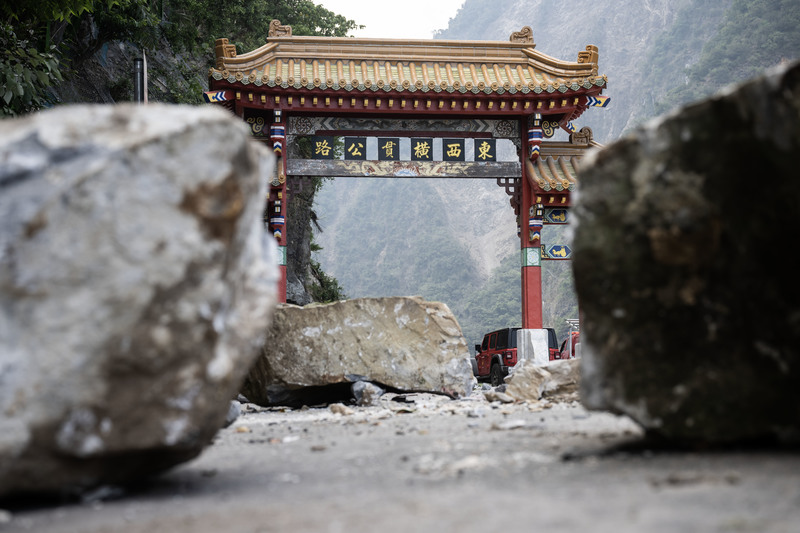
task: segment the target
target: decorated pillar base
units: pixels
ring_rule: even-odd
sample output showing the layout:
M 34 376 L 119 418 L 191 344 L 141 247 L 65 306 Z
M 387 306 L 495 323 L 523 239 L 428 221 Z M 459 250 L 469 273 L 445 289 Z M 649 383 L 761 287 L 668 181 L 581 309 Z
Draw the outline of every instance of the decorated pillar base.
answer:
M 280 259 L 279 267 L 280 277 L 278 287 L 278 302 L 283 303 L 287 303 L 287 250 L 286 246 L 279 246 L 279 261 Z
M 542 306 L 541 273 L 541 261 L 539 248 L 528 247 L 522 249 L 521 297 L 522 303 L 522 328 L 527 329 L 539 329 L 543 328 Z

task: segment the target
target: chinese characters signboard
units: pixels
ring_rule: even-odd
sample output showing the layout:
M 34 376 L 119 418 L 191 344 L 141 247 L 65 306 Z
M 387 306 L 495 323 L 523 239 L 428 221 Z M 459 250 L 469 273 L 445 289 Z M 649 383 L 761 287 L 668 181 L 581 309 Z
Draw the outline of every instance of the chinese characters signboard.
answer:
M 498 163 L 497 140 L 492 138 L 481 138 L 473 139 L 465 138 L 401 137 L 329 136 L 316 136 L 308 136 L 311 143 L 311 154 L 305 157 L 309 159 L 357 161 L 370 161 L 459 162 Z
M 378 152 L 380 161 L 398 161 L 400 156 L 400 145 L 399 138 L 378 138 Z
M 497 160 L 496 145 L 496 139 L 475 139 L 475 161 L 492 162 Z
M 345 160 L 366 160 L 366 137 L 345 137 Z
M 465 139 L 443 139 L 443 161 L 465 161 Z
M 334 159 L 334 137 L 313 136 L 311 139 L 312 151 L 312 159 Z
M 411 138 L 411 161 L 433 161 L 433 138 Z

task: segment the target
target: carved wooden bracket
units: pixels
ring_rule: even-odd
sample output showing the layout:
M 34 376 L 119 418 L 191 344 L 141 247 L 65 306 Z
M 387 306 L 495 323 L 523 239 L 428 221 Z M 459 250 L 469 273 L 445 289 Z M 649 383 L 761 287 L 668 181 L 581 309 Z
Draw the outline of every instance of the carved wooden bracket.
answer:
M 519 206 L 521 198 L 521 191 L 519 187 L 520 183 L 520 178 L 497 178 L 496 182 L 498 186 L 503 187 L 506 193 L 510 198 L 510 204 L 514 209 L 516 214 L 518 214 Z

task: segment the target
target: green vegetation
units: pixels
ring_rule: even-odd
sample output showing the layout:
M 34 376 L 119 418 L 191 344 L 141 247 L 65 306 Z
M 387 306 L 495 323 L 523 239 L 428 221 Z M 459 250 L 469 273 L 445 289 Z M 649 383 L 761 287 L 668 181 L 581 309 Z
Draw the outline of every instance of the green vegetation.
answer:
M 63 79 L 54 46 L 50 46 L 46 51 L 39 51 L 35 42 L 35 37 L 30 30 L 22 28 L 19 35 L 11 25 L 0 23 L 0 86 L 2 90 L 2 109 L 0 116 L 14 116 L 29 110 L 39 109 L 47 103 L 46 90 Z
M 119 0 L 107 0 L 103 2 L 98 2 L 94 0 L 17 0 L 13 5 L 9 2 L 0 6 L 0 12 L 6 20 L 14 21 L 18 23 L 40 23 L 46 21 L 64 22 L 85 12 L 90 11 L 97 5 L 112 6 L 119 3 Z
M 343 300 L 347 298 L 343 288 L 340 285 L 337 279 L 324 272 L 319 262 L 312 259 L 310 262 L 310 268 L 313 279 L 310 288 L 310 292 L 311 296 L 315 302 L 328 303 Z M 317 245 L 316 249 L 312 244 L 312 251 L 317 251 L 320 249 Z
M 294 35 L 345 36 L 349 30 L 358 28 L 355 22 L 315 4 L 310 0 L 233 0 L 225 2 L 206 0 L 74 0 L 58 1 L 22 0 L 0 6 L 5 23 L 0 23 L 0 90 L 1 116 L 14 116 L 56 103 L 55 90 L 89 59 L 111 42 L 122 42 L 142 50 L 167 50 L 201 57 L 204 64 L 211 65 L 215 38 L 229 37 L 240 52 L 252 50 L 264 44 L 271 19 L 279 19 L 284 24 L 292 25 Z M 193 75 L 183 75 L 188 87 L 177 86 L 168 72 L 163 74 L 167 90 L 152 100 L 174 103 L 199 103 L 201 90 Z M 111 96 L 128 97 L 127 83 L 116 80 L 103 89 Z
M 0 80 L 2 89 L 2 110 L 0 116 L 15 116 L 53 104 L 52 90 L 67 77 L 75 64 L 94 54 L 103 44 L 111 40 L 137 40 L 141 43 L 154 45 L 157 37 L 158 19 L 151 13 L 149 4 L 144 0 L 70 0 L 62 2 L 24 0 L 20 2 L 4 4 L 0 10 L 8 22 L 0 24 Z
M 793 0 L 734 0 L 730 4 L 696 0 L 679 12 L 674 24 L 657 39 L 648 58 L 649 75 L 663 80 L 666 87 L 672 87 L 653 109 L 653 114 L 660 114 L 680 105 L 705 97 L 727 85 L 744 81 L 783 61 L 797 58 L 800 54 L 800 4 Z M 723 12 L 720 25 L 710 28 L 705 21 L 719 19 L 719 12 Z M 674 83 L 677 75 L 683 83 Z M 673 80 L 664 79 L 669 75 Z
M 269 23 L 274 19 L 280 20 L 282 24 L 292 26 L 293 35 L 346 36 L 348 31 L 359 28 L 355 22 L 315 4 L 310 0 L 228 0 L 224 2 L 213 0 L 172 0 L 165 3 L 164 14 L 166 18 L 165 33 L 174 46 L 191 51 L 209 49 L 216 38 L 228 38 L 237 48 L 237 53 L 251 51 L 263 45 L 269 30 Z

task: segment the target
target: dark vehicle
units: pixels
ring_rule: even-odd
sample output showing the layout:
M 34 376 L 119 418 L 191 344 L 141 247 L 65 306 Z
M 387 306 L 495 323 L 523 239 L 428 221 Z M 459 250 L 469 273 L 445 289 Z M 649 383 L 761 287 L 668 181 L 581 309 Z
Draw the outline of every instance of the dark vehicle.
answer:
M 518 331 L 522 328 L 505 328 L 485 334 L 482 343 L 475 345 L 476 354 L 473 369 L 475 376 L 480 380 L 489 380 L 493 387 L 503 383 L 504 379 L 508 374 L 510 368 L 516 365 L 519 357 L 518 350 Z M 554 328 L 546 328 L 548 341 L 548 359 L 552 361 L 561 357 L 556 334 Z
M 557 336 L 555 330 L 552 328 L 544 328 L 548 333 L 548 339 L 549 361 L 560 359 L 561 355 L 558 342 Z

